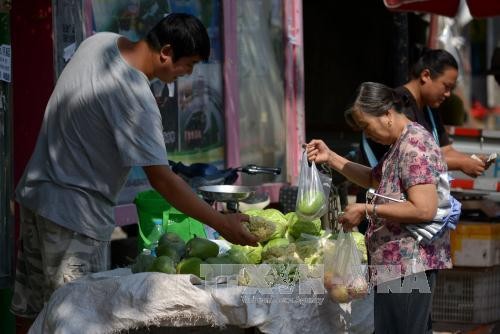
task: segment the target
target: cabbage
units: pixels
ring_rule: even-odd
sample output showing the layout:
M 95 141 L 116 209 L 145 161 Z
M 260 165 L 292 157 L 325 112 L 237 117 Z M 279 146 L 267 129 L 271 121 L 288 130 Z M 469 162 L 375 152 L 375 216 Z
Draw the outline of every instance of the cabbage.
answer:
M 286 256 L 293 254 L 295 251 L 295 245 L 290 243 L 287 239 L 283 238 L 274 239 L 269 241 L 263 248 L 262 253 L 262 261 L 267 260 L 271 258 Z
M 296 216 L 296 213 L 292 211 L 293 212 L 288 212 L 288 213 L 284 215 L 284 217 L 287 221 L 287 225 L 289 226 L 291 221 L 292 221 L 294 216 Z
M 263 248 L 263 252 L 265 252 L 269 249 L 277 247 L 284 247 L 286 248 L 290 243 L 288 239 L 284 238 L 277 238 L 269 241 Z
M 254 209 L 248 210 L 244 213 L 250 216 L 260 217 L 275 224 L 275 231 L 271 235 L 268 240 L 270 239 L 283 238 L 285 235 L 287 228 L 287 220 L 283 214 L 279 210 L 270 208 L 271 209 L 266 209 L 262 210 L 258 209 Z
M 274 209 L 270 208 L 272 209 L 265 209 L 263 213 L 263 217 L 268 219 L 276 224 L 276 230 L 271 237 L 271 239 L 279 238 L 283 238 L 284 237 L 288 227 L 287 220 L 283 214 L 278 210 Z
M 324 262 L 324 258 L 323 253 L 322 251 L 318 251 L 318 252 L 311 255 L 311 256 L 304 259 L 304 263 L 311 265 L 323 264 Z
M 290 230 L 288 228 L 287 231 L 285 234 L 285 239 L 287 239 L 290 243 L 294 243 L 295 242 L 295 238 L 290 234 Z
M 362 258 L 361 259 L 362 263 L 367 263 L 368 259 L 367 253 L 367 249 L 365 243 L 365 236 L 361 233 L 356 231 L 352 231 L 354 232 L 351 232 L 354 239 L 356 243 L 357 248 Z
M 303 234 L 295 241 L 296 249 L 296 250 L 301 259 L 304 259 L 310 257 L 321 249 L 320 239 L 315 236 L 309 236 L 305 234 Z
M 228 250 L 228 255 L 232 261 L 236 264 L 257 264 L 261 262 L 262 246 L 260 245 L 256 247 L 248 246 L 232 245 L 229 251 Z
M 295 239 L 299 238 L 302 233 L 319 236 L 321 233 L 321 220 L 317 219 L 312 221 L 307 221 L 301 220 L 295 213 L 289 216 L 289 225 L 288 230 L 291 236 L 293 236 Z
M 295 254 L 291 254 L 285 256 L 269 258 L 268 260 L 263 261 L 263 263 L 269 264 L 273 265 L 273 272 L 274 280 L 275 284 L 286 284 L 286 285 L 298 283 L 300 279 L 299 266 L 304 262 Z
M 275 223 L 270 221 L 265 218 L 258 216 L 250 216 L 249 221 L 243 223 L 248 229 L 252 234 L 256 236 L 259 242 L 264 242 L 271 239 L 271 236 L 275 233 L 276 229 Z
M 298 213 L 302 216 L 309 217 L 313 216 L 317 214 L 324 209 L 326 201 L 324 191 L 309 190 L 302 193 L 298 201 L 297 208 Z
M 270 264 L 287 264 L 292 265 L 304 264 L 304 262 L 294 253 L 286 256 L 276 257 L 274 257 L 267 260 L 263 261 L 263 263 Z
M 250 216 L 260 216 L 263 212 L 265 210 L 261 209 L 250 209 L 244 212 L 243 213 Z

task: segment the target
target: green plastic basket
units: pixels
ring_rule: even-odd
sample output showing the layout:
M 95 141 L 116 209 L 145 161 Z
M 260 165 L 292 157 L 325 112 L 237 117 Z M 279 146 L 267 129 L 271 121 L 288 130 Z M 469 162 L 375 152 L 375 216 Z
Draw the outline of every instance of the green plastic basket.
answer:
M 163 213 L 163 224 L 165 232 L 171 232 L 175 233 L 181 237 L 186 242 L 196 236 L 202 238 L 206 238 L 206 234 L 205 229 L 203 224 L 195 219 L 188 216 L 179 211 L 172 207 L 171 209 Z
M 150 233 L 154 225 L 153 220 L 155 219 L 163 219 L 163 212 L 168 210 L 173 207 L 155 190 L 148 190 L 137 194 L 134 202 L 136 206 L 139 220 L 138 228 L 139 232 L 138 243 L 138 248 L 140 252 L 145 248 L 145 244 L 149 244 L 147 237 Z
M 147 238 L 151 231 L 154 224 L 153 219 L 157 218 L 163 220 L 163 230 L 166 232 L 172 232 L 178 234 L 185 242 L 195 236 L 206 238 L 206 233 L 203 224 L 195 219 L 188 216 L 174 208 L 155 190 L 149 190 L 139 193 L 136 197 L 134 201 L 137 209 L 139 221 L 138 227 L 139 235 L 137 239 L 139 251 L 142 251 L 150 242 Z

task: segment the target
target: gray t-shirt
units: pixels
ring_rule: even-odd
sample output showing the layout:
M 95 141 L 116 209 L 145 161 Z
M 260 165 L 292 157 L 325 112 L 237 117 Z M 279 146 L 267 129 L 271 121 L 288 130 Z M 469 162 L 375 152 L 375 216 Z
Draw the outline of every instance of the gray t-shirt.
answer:
M 60 225 L 98 240 L 109 240 L 114 227 L 113 207 L 118 194 L 125 182 L 132 166 L 169 165 L 163 138 L 161 116 L 147 77 L 141 72 L 132 67 L 121 57 L 117 44 L 119 35 L 112 33 L 98 33 L 83 42 L 63 71 L 49 100 L 35 149 L 16 191 L 16 198 L 20 204 Z

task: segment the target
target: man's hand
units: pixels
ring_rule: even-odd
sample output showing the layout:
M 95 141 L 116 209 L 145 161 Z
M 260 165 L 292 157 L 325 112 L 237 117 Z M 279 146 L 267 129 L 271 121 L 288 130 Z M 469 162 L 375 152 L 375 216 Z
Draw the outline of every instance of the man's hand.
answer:
M 474 158 L 469 155 L 456 151 L 451 145 L 447 145 L 442 147 L 441 148 L 447 164 L 450 171 L 457 170 L 461 171 L 467 175 L 474 178 L 480 176 L 485 170 L 486 166 L 483 160 L 478 157 Z
M 474 178 L 479 176 L 482 175 L 486 168 L 486 165 L 482 158 L 477 159 L 470 157 L 463 159 L 463 161 L 460 170 L 467 175 Z
M 485 166 L 485 170 L 486 170 L 495 162 L 497 158 L 497 154 L 495 153 L 493 153 L 488 156 L 484 154 L 481 154 L 478 156 L 474 154 L 470 158 L 479 159 L 484 162 Z
M 224 221 L 221 225 L 217 230 L 221 235 L 225 239 L 233 244 L 244 245 L 257 246 L 257 237 L 250 233 L 248 229 L 241 223 L 244 221 L 248 221 L 250 216 L 238 213 L 234 213 L 232 214 L 223 214 Z

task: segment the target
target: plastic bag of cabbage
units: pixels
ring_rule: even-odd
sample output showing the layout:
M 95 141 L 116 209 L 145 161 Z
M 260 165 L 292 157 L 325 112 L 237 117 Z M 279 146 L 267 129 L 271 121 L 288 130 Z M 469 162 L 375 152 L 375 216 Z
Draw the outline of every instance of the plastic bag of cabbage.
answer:
M 316 219 L 311 221 L 302 219 L 295 212 L 291 212 L 285 215 L 287 220 L 288 228 L 287 232 L 289 237 L 294 239 L 298 239 L 302 234 L 306 234 L 310 235 L 319 236 L 324 232 L 321 228 L 321 219 Z
M 327 199 L 328 195 L 323 187 L 319 172 L 316 167 L 314 161 L 308 162 L 306 151 L 304 149 L 301 161 L 301 165 L 298 183 L 298 189 L 296 205 L 296 213 L 304 220 L 309 220 L 309 221 L 317 219 L 323 216 L 328 211 Z

